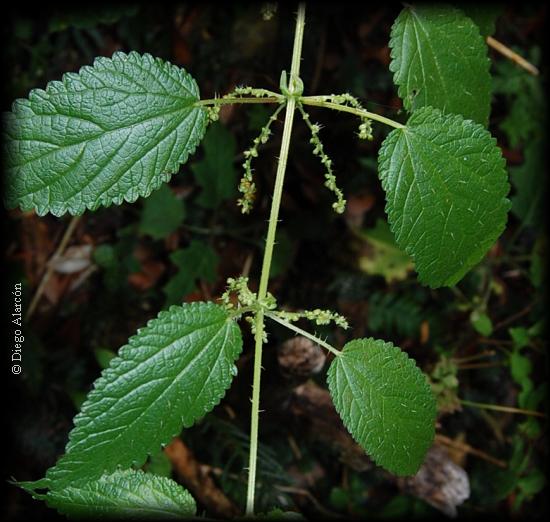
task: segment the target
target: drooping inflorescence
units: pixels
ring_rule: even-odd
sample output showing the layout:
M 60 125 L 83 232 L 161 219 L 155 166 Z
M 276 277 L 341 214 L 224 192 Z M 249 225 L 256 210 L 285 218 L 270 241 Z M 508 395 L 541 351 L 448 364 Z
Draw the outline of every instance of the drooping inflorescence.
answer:
M 310 142 L 313 146 L 313 154 L 319 157 L 321 162 L 325 167 L 325 186 L 336 195 L 337 200 L 332 205 L 333 209 L 338 213 L 343 213 L 345 209 L 346 201 L 344 198 L 343 193 L 336 183 L 336 178 L 332 169 L 332 161 L 325 152 L 323 145 L 319 137 L 320 125 L 311 123 L 309 116 L 300 103 L 297 106 L 305 122 L 310 130 L 311 134 Z
M 254 139 L 251 147 L 244 152 L 245 160 L 242 165 L 244 170 L 244 173 L 240 181 L 238 189 L 243 195 L 237 202 L 242 209 L 242 213 L 248 213 L 251 211 L 256 192 L 256 186 L 253 180 L 253 172 L 251 166 L 253 158 L 258 157 L 258 146 L 266 143 L 271 135 L 271 125 L 277 118 L 280 112 L 283 108 L 285 104 L 281 104 L 271 116 L 265 126 L 261 130 L 260 134 Z

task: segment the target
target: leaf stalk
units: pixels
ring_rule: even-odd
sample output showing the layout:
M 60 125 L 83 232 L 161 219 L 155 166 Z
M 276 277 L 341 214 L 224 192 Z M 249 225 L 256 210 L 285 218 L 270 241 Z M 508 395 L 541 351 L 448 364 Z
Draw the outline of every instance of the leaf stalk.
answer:
M 395 128 L 402 129 L 407 126 L 390 119 L 372 112 L 345 105 L 329 102 L 324 100 L 324 96 L 304 96 L 300 98 L 300 102 L 305 105 L 316 106 L 349 113 L 361 117 L 365 117 L 385 124 Z

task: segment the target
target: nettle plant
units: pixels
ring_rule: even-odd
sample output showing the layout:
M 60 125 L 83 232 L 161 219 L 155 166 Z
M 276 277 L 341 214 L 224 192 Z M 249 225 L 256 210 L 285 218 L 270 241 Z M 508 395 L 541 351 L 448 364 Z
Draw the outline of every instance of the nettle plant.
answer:
M 179 170 L 200 143 L 210 122 L 216 120 L 222 104 L 269 103 L 277 107 L 245 156 L 239 205 L 248 213 L 256 195 L 251 163 L 270 136 L 272 124 L 284 110 L 284 125 L 258 291 L 251 291 L 246 277 L 229 278 L 226 291 L 217 302 L 198 302 L 170 306 L 128 340 L 97 381 L 76 417 L 65 453 L 40 481 L 17 483 L 34 496 L 68 516 L 193 516 L 197 508 L 191 495 L 172 480 L 139 470 L 148 457 L 219 404 L 237 372 L 235 364 L 242 350 L 240 319 L 250 322 L 255 342 L 246 515 L 253 516 L 257 462 L 262 350 L 267 339 L 266 318 L 316 342 L 334 355 L 328 371 L 328 385 L 336 408 L 349 432 L 378 465 L 397 475 L 415 474 L 434 438 L 436 403 L 427 379 L 408 355 L 388 342 L 373 338 L 353 339 L 340 350 L 295 325 L 299 319 L 349 328 L 345 318 L 330 310 L 290 312 L 279 309 L 268 285 L 294 116 L 299 113 L 311 132 L 311 146 L 325 168 L 325 186 L 335 193 L 334 211 L 342 213 L 346 202 L 320 138 L 320 126 L 312 122 L 305 108 L 312 106 L 345 112 L 360 118 L 358 138 L 372 139 L 372 122 L 392 126 L 379 151 L 379 174 L 386 197 L 386 214 L 398 244 L 413 258 L 420 281 L 434 288 L 455 285 L 486 253 L 505 227 L 509 206 L 507 173 L 501 152 L 487 128 L 490 106 L 490 81 L 487 49 L 478 25 L 462 11 L 451 6 L 405 7 L 395 21 L 391 35 L 391 69 L 406 110 L 411 113 L 405 125 L 368 111 L 350 94 L 305 96 L 300 70 L 306 6 L 298 7 L 290 74 L 281 74 L 280 92 L 244 86 L 220 98 L 200 100 L 198 85 L 187 71 L 146 54 L 120 52 L 48 84 L 45 90 L 33 90 L 27 99 L 17 100 L 5 118 L 6 205 L 43 214 L 72 215 L 149 196 Z

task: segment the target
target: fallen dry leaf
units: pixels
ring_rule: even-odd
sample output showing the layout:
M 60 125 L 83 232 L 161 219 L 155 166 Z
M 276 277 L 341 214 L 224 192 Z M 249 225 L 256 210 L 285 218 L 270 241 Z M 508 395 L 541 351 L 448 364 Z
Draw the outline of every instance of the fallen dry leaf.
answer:
M 84 244 L 82 245 L 75 245 L 67 248 L 63 255 L 52 259 L 50 262 L 55 272 L 63 274 L 72 274 L 80 272 L 89 267 L 92 263 L 91 257 L 93 246 L 89 244 Z

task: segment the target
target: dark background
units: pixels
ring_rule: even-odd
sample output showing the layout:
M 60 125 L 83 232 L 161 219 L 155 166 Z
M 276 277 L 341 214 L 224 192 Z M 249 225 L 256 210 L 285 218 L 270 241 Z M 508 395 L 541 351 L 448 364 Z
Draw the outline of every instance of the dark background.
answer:
M 458 371 L 458 396 L 469 400 L 516 407 L 521 388 L 508 357 L 515 345 L 508 328 L 523 328 L 531 334 L 521 353 L 532 365 L 528 378 L 541 397 L 534 409 L 546 411 L 547 354 L 543 324 L 546 316 L 545 277 L 535 272 L 545 258 L 537 254 L 546 240 L 541 202 L 528 220 L 517 205 L 506 230 L 483 262 L 454 289 L 431 290 L 420 285 L 414 272 L 394 280 L 362 270 L 360 259 L 372 257 L 373 248 L 364 237 L 384 215 L 384 197 L 376 172 L 376 153 L 388 130 L 377 124 L 373 143 L 356 139 L 358 121 L 350 116 L 311 108 L 312 119 L 324 125 L 320 136 L 348 201 L 347 213 L 339 217 L 331 211 L 332 195 L 322 186 L 323 169 L 311 152 L 308 130 L 296 116 L 282 207 L 276 273 L 269 286 L 281 305 L 291 308 L 332 308 L 349 317 L 353 332 L 317 329 L 339 347 L 351 338 L 371 335 L 393 341 L 413 356 L 429 375 L 443 356 L 461 358 L 492 349 L 494 356 Z M 199 278 L 182 297 L 184 301 L 214 299 L 223 292 L 226 277 L 238 275 L 249 257 L 252 286 L 257 284 L 282 123 L 276 123 L 273 136 L 254 165 L 259 193 L 252 215 L 243 217 L 235 204 L 237 194 L 211 209 L 199 203 L 201 191 L 192 165 L 205 157 L 201 148 L 169 183 L 173 192 L 185 205 L 186 217 L 177 229 L 159 240 L 139 231 L 144 201 L 84 214 L 72 237 L 72 246 L 111 245 L 116 253 L 116 265 L 101 265 L 93 255 L 87 268 L 96 267 L 77 285 L 81 273 L 54 273 L 31 321 L 24 324 L 23 374 L 14 378 L 7 363 L 4 419 L 6 479 L 31 480 L 41 478 L 62 452 L 79 404 L 101 371 L 98 349 L 115 351 L 141 326 L 167 304 L 163 288 L 178 272 L 169 255 L 199 240 L 218 255 L 214 278 Z M 116 50 L 146 52 L 186 68 L 196 80 L 205 99 L 244 84 L 278 90 L 280 70 L 289 69 L 294 29 L 294 5 L 280 4 L 270 21 L 263 20 L 259 3 L 159 3 L 12 9 L 4 22 L 2 110 L 8 111 L 13 100 L 93 61 L 94 56 L 111 56 Z M 340 461 L 338 450 L 322 443 L 289 413 L 269 410 L 261 416 L 258 510 L 281 504 L 311 517 L 436 517 L 439 513 L 422 500 L 405 493 L 376 467 L 360 473 Z M 389 30 L 400 9 L 400 4 L 364 5 L 337 2 L 308 5 L 301 74 L 308 94 L 349 92 L 361 99 L 366 108 L 405 122 L 389 69 Z M 464 442 L 508 464 L 507 471 L 471 454 L 454 454 L 453 459 L 467 471 L 473 493 L 459 511 L 460 516 L 542 517 L 546 510 L 545 490 L 526 496 L 524 479 L 546 474 L 545 420 L 479 409 L 465 408 L 440 416 L 438 433 Z M 541 2 L 502 6 L 495 37 L 539 66 L 543 74 L 534 78 L 491 50 L 494 91 L 490 130 L 496 137 L 510 168 L 513 198 L 528 178 L 530 202 L 547 187 L 546 157 L 533 151 L 545 128 L 543 37 L 546 30 L 546 7 Z M 245 347 L 236 380 L 222 405 L 181 436 L 198 461 L 220 471 L 213 480 L 242 511 L 245 499 L 252 342 L 245 325 Z M 26 308 L 70 219 L 12 211 L 2 214 L 4 296 L 9 296 L 15 280 L 23 283 Z M 223 109 L 220 122 L 236 139 L 235 167 L 239 178 L 242 155 L 269 116 L 271 108 L 238 106 Z M 5 487 L 4 519 L 55 519 L 55 513 L 14 486 Z M 262 395 L 266 399 L 290 384 L 279 375 L 275 351 L 289 334 L 273 327 L 265 353 Z M 470 319 L 471 311 L 481 306 L 493 323 L 493 333 L 482 335 Z M 11 299 L 5 299 L 7 347 L 11 347 Z M 314 379 L 324 387 L 324 372 Z

